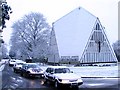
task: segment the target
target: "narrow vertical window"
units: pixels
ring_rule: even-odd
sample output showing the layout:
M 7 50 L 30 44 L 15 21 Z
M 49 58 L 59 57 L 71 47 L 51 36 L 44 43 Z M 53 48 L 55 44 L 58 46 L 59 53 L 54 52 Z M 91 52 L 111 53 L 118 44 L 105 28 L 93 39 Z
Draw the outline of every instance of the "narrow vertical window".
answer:
M 98 22 L 96 25 L 96 30 L 100 30 L 100 26 Z

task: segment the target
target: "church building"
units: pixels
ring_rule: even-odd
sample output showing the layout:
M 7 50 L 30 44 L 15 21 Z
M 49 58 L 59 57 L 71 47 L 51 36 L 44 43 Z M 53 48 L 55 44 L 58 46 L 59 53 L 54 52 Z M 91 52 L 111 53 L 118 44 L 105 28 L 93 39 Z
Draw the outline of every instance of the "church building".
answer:
M 80 62 L 80 64 L 84 64 L 105 63 L 116 63 L 117 61 L 117 59 L 112 47 L 113 46 L 111 46 L 106 34 L 105 33 L 105 27 L 103 27 L 98 17 L 95 16 L 83 8 L 81 7 L 75 9 L 66 15 L 59 19 L 55 22 L 53 23 L 50 40 L 50 45 L 49 43 L 50 49 L 50 53 L 48 58 L 48 62 L 53 63 L 58 63 L 62 60 L 76 60 Z

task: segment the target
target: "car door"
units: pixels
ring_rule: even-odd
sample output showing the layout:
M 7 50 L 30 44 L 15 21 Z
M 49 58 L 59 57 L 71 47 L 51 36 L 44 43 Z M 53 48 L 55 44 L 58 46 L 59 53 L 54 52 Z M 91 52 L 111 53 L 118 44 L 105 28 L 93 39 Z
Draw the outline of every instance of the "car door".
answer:
M 49 79 L 47 80 L 53 81 L 53 75 L 54 69 L 52 68 L 48 68 L 46 71 L 46 77 Z
M 50 68 L 47 68 L 45 72 L 45 76 L 48 80 L 49 78 Z
M 50 81 L 54 81 L 54 70 L 55 69 L 51 68 L 48 76 Z
M 28 66 L 23 66 L 22 69 L 22 73 L 26 73 L 27 67 Z

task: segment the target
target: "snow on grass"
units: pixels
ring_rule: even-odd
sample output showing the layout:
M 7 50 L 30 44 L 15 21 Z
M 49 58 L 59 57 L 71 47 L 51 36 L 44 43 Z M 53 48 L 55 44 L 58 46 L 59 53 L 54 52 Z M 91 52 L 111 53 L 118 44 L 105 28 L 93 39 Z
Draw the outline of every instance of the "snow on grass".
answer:
M 90 66 L 85 66 L 87 67 L 83 66 L 85 67 L 70 67 L 71 70 L 75 73 L 81 76 L 82 77 L 118 77 L 118 66 L 110 66 L 106 67 L 108 66 L 104 67 L 98 67 L 92 66 L 94 67 Z
M 81 67 L 69 67 L 71 70 L 72 71 L 78 75 L 82 77 L 118 77 L 118 66 L 106 66 L 102 67 L 94 66 L 83 66 Z M 42 66 L 40 67 L 44 70 L 46 70 L 47 66 Z

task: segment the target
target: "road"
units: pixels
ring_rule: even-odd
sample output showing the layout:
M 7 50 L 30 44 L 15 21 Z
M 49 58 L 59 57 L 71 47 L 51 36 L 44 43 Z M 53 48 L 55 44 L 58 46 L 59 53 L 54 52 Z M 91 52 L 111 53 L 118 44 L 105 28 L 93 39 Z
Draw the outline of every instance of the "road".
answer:
M 5 90 L 11 88 L 13 90 L 26 89 L 30 90 L 33 89 L 37 90 L 35 89 L 52 90 L 56 90 L 53 85 L 47 84 L 44 83 L 44 79 L 36 78 L 29 79 L 27 78 L 22 77 L 18 74 L 13 72 L 13 71 L 12 67 L 10 67 L 7 65 L 6 65 L 2 73 L 2 90 Z M 119 90 L 120 83 L 118 83 L 118 78 L 83 78 L 82 77 L 84 84 L 79 87 L 79 90 L 89 90 L 87 89 L 92 90 Z

